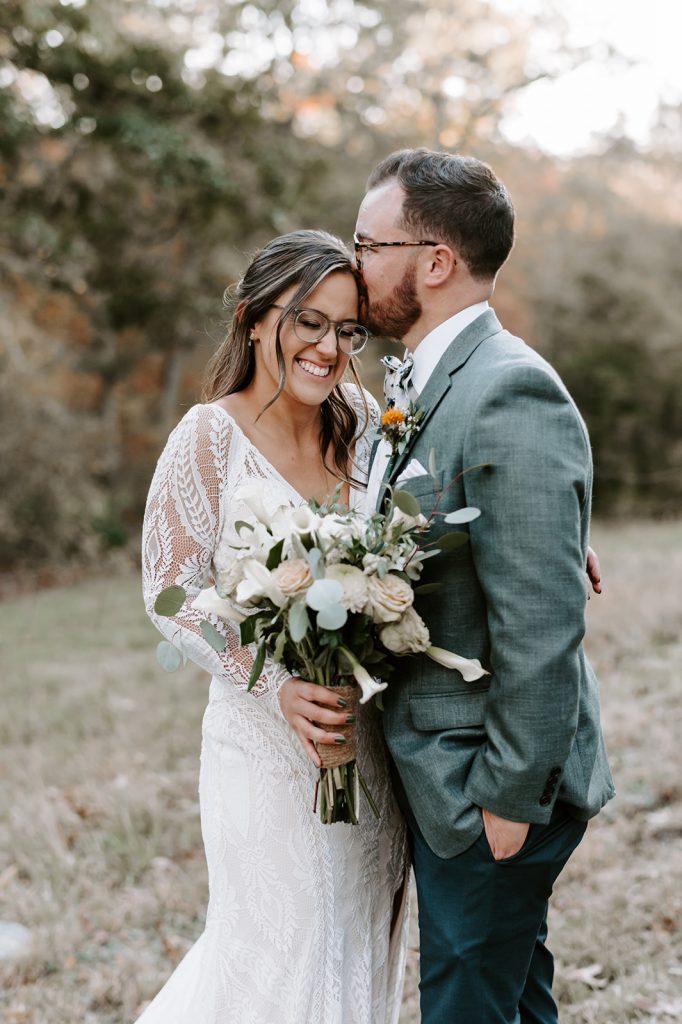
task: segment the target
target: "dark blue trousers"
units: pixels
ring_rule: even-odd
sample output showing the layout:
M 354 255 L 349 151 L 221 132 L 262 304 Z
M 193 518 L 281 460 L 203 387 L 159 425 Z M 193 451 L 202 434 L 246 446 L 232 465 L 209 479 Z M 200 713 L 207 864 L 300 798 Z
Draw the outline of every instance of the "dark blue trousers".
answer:
M 548 825 L 531 825 L 525 845 L 514 857 L 495 862 L 484 832 L 468 850 L 450 859 L 441 859 L 431 851 L 409 813 L 418 896 L 421 963 L 420 995 L 422 1024 L 558 1024 L 557 1008 L 552 995 L 553 958 L 546 946 L 548 901 L 554 882 L 583 835 L 587 824 L 571 817 L 565 806 L 558 803 Z

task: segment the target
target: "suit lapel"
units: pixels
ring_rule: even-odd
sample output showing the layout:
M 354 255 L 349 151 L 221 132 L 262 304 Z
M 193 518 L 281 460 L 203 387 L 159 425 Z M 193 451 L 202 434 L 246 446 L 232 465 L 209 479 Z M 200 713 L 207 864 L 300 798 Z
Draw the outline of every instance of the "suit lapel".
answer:
M 415 442 L 422 434 L 429 420 L 450 388 L 454 374 L 465 364 L 480 344 L 488 338 L 503 330 L 493 310 L 489 308 L 467 327 L 455 338 L 439 361 L 415 404 L 424 411 L 419 430 L 415 432 L 402 454 L 395 459 L 385 480 L 380 488 L 376 508 L 381 509 L 388 483 L 392 484 L 410 455 L 410 451 Z

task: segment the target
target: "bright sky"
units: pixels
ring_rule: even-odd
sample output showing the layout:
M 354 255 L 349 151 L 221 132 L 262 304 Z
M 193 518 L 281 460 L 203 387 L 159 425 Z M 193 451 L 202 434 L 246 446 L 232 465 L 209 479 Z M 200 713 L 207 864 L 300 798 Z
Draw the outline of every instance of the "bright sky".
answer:
M 534 142 L 543 149 L 562 155 L 588 149 L 595 136 L 621 122 L 627 135 L 645 143 L 660 100 L 682 103 L 682 1 L 672 0 L 562 0 L 561 9 L 569 24 L 571 45 L 580 46 L 601 43 L 604 55 L 609 44 L 634 63 L 606 66 L 599 60 L 584 64 L 555 82 L 539 81 L 527 89 L 504 124 L 504 132 L 513 142 Z M 543 6 L 541 0 L 494 0 L 505 10 L 528 12 Z

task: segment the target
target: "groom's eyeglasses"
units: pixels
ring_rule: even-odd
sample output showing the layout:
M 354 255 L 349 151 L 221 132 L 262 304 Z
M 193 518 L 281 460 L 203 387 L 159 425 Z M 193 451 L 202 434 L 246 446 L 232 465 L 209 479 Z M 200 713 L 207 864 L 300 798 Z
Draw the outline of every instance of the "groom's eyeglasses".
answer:
M 362 325 L 354 321 L 346 320 L 338 322 L 331 320 L 324 314 L 316 310 L 308 308 L 294 308 L 289 312 L 293 319 L 294 332 L 299 339 L 308 344 L 317 344 L 325 337 L 332 325 L 334 329 L 338 347 L 345 355 L 358 355 L 365 346 L 369 338 L 369 331 Z M 273 308 L 283 310 L 284 306 L 273 304 Z
M 435 246 L 440 243 L 428 240 L 412 241 L 391 241 L 387 242 L 367 241 L 361 241 L 355 233 L 354 238 L 354 247 L 357 269 L 362 272 L 363 255 L 363 251 L 373 252 L 380 248 L 387 247 Z

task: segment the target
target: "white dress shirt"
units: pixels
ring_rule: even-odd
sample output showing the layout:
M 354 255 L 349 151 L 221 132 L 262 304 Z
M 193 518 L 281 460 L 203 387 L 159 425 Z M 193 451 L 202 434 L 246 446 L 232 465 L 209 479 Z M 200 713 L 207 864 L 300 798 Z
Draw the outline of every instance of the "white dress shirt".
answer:
M 409 397 L 415 401 L 423 390 L 442 356 L 458 335 L 488 308 L 488 301 L 482 301 L 460 311 L 437 326 L 419 343 L 413 353 L 414 367 L 408 390 Z M 372 465 L 367 487 L 365 508 L 370 515 L 375 509 L 379 489 L 387 468 L 391 451 L 389 444 L 382 439 L 379 443 Z

